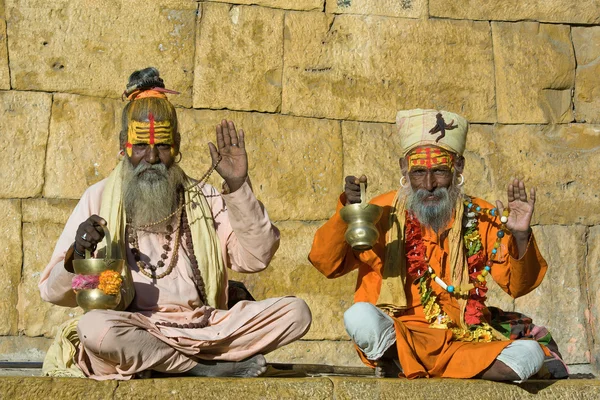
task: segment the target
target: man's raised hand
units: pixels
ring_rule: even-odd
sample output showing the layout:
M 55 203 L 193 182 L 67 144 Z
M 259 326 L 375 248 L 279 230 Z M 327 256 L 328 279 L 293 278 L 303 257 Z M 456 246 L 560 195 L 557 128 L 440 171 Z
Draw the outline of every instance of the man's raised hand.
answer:
M 359 178 L 352 176 L 346 176 L 345 181 L 345 187 L 346 205 L 350 204 L 361 203 L 360 183 L 364 183 L 366 188 L 367 182 L 367 178 L 364 174 Z
M 213 165 L 217 164 L 220 155 L 221 160 L 216 168 L 216 170 L 226 182 L 231 193 L 240 188 L 246 180 L 248 171 L 248 159 L 245 147 L 245 135 L 243 130 L 236 131 L 233 121 L 222 120 L 220 124 L 216 126 L 216 139 L 217 147 L 212 143 L 208 144 Z
M 530 188 L 529 198 L 523 181 L 517 178 L 513 178 L 507 186 L 507 191 L 508 207 L 510 212 L 506 226 L 515 237 L 520 236 L 528 237 L 536 198 L 536 193 L 534 188 Z M 502 202 L 497 199 L 496 204 L 500 214 L 504 211 L 504 206 Z

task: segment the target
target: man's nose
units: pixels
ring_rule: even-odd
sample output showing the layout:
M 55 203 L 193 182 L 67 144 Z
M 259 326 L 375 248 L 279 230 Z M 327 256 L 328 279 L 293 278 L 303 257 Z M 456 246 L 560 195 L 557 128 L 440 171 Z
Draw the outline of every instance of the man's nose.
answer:
M 426 189 L 431 192 L 432 191 L 437 187 L 437 182 L 434 177 L 431 171 L 427 171 L 426 179 L 425 181 Z
M 146 155 L 146 161 L 150 164 L 156 164 L 160 161 L 157 147 L 155 146 L 149 146 Z

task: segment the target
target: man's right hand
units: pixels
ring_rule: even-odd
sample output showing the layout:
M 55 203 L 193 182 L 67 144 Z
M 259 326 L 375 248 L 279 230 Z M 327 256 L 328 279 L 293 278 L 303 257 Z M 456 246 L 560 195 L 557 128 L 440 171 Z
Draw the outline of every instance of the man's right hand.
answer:
M 80 255 L 85 253 L 86 250 L 93 251 L 96 249 L 98 243 L 102 241 L 104 237 L 104 231 L 102 227 L 107 225 L 107 222 L 102 218 L 97 215 L 92 215 L 87 220 L 80 224 L 75 237 L 75 249 L 74 258 L 77 259 L 85 258 Z
M 345 181 L 345 187 L 346 205 L 350 204 L 361 203 L 360 183 L 365 183 L 365 188 L 367 185 L 367 178 L 364 174 L 359 178 L 352 176 L 346 176 Z

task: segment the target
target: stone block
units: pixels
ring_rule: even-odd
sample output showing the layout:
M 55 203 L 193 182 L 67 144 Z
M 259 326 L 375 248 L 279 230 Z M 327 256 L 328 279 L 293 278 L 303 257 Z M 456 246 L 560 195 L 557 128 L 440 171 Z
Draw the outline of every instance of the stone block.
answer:
M 506 201 L 506 185 L 512 176 L 525 178 L 527 190 L 532 187 L 537 188 L 535 213 L 533 219 L 534 224 L 580 224 L 591 225 L 600 223 L 600 171 L 588 167 L 597 163 L 597 150 L 600 146 L 600 130 L 597 126 L 580 124 L 538 126 L 530 125 L 500 125 L 495 127 L 492 135 L 481 151 L 491 178 L 492 190 L 485 198 L 492 203 L 497 199 Z
M 44 197 L 78 199 L 89 186 L 107 177 L 117 163 L 117 157 L 119 149 L 119 134 L 121 127 L 121 113 L 125 103 L 115 100 L 81 96 L 69 94 L 55 94 L 52 109 L 48 142 L 45 177 Z
M 141 380 L 135 380 L 120 382 L 114 394 L 114 400 L 126 399 L 131 400 L 146 400 L 150 392 L 154 398 L 196 398 L 200 392 L 203 399 L 210 400 L 235 399 L 257 400 L 304 399 L 324 400 L 333 398 L 333 386 L 330 380 L 326 378 L 314 378 L 310 379 L 298 378 L 286 378 L 276 379 L 259 377 L 250 379 L 230 378 L 205 378 L 201 380 L 190 378 L 180 378 Z M 204 389 L 199 389 L 199 381 Z
M 32 197 L 41 195 L 44 180 L 44 168 L 48 135 L 48 127 L 52 98 L 51 94 L 28 92 L 9 91 L 0 93 L 0 132 L 2 132 L 4 144 L 0 149 L 0 197 L 7 198 Z
M 69 216 L 68 209 L 74 207 L 75 201 L 63 200 L 62 204 L 49 200 L 31 200 L 25 202 L 24 208 L 27 219 L 24 219 L 23 228 L 23 275 L 19 289 L 19 300 L 17 306 L 19 313 L 19 331 L 28 336 L 37 336 L 54 337 L 56 330 L 60 324 L 69 319 L 82 314 L 81 309 L 77 308 L 67 308 L 53 305 L 42 300 L 39 293 L 38 284 L 42 272 L 50 260 L 55 246 Z
M 242 281 L 257 300 L 288 295 L 293 295 L 306 301 L 312 312 L 313 318 L 312 326 L 304 339 L 309 340 L 348 340 L 343 323 L 343 312 L 353 304 L 354 290 L 356 283 L 356 272 L 351 273 L 343 277 L 332 280 L 328 280 L 310 264 L 307 258 L 317 228 L 321 226 L 323 222 L 311 222 L 286 221 L 276 223 L 281 232 L 281 245 L 267 270 L 257 274 L 232 274 L 231 279 Z
M 215 141 L 215 126 L 224 118 L 232 120 L 246 132 L 246 145 L 249 156 L 249 172 L 255 194 L 265 205 L 272 220 L 321 220 L 329 218 L 334 213 L 342 182 L 342 142 L 339 122 L 320 119 L 297 118 L 289 116 L 221 111 L 179 110 L 179 117 L 183 157 L 181 165 L 190 176 L 199 178 L 208 170 L 211 161 L 207 143 Z M 220 189 L 222 180 L 215 171 L 211 181 Z
M 575 119 L 579 122 L 600 123 L 600 33 L 600 26 L 593 27 L 572 27 L 572 37 L 577 64 L 575 83 L 574 105 Z
M 8 399 L 35 400 L 42 398 L 55 399 L 84 399 L 97 400 L 104 399 L 106 400 L 113 399 L 113 395 L 118 386 L 118 382 L 113 380 L 101 381 L 96 381 L 88 379 L 72 378 L 50 378 L 0 377 L 0 392 Z
M 4 336 L 0 338 L 0 361 L 19 362 L 42 362 L 51 343 L 51 339 L 39 337 L 13 336 Z
M 564 123 L 573 121 L 571 97 L 575 79 L 575 60 L 570 35 L 570 27 L 566 25 L 553 25 L 530 22 L 509 23 L 505 22 L 492 22 L 494 50 L 498 123 Z
M 585 317 L 586 303 L 586 295 L 580 285 L 580 275 L 584 273 L 584 268 L 586 260 L 586 227 L 581 225 L 561 226 L 535 226 L 533 230 L 541 253 L 548 263 L 548 271 L 541 285 L 529 294 L 515 300 L 515 310 L 532 317 L 534 324 L 547 327 L 557 343 L 565 361 L 570 364 L 589 363 L 589 351 Z
M 22 201 L 23 215 L 23 221 L 31 223 L 49 223 L 64 226 L 78 202 L 78 200 L 54 199 L 25 199 Z
M 587 258 L 584 278 L 587 282 L 587 289 L 588 309 L 585 310 L 586 321 L 589 326 L 589 331 L 592 336 L 589 341 L 592 346 L 590 356 L 592 364 L 594 364 L 597 371 L 600 371 L 600 298 L 597 297 L 600 292 L 600 226 L 594 226 L 589 229 L 587 241 Z
M 377 1 L 361 0 L 339 0 L 335 1 L 326 1 L 326 13 L 341 14 L 346 13 L 397 17 L 406 18 L 421 18 L 427 10 L 427 2 L 423 0 L 381 0 Z
M 82 2 L 27 0 L 6 0 L 12 87 L 17 89 L 75 93 L 103 97 L 120 98 L 130 74 L 135 70 L 151 65 L 157 67 L 169 88 L 179 91 L 181 95 L 172 97 L 175 103 L 188 107 L 192 105 L 192 96 L 194 57 L 194 34 L 197 6 L 196 2 L 183 0 L 161 0 L 148 2 L 141 0 L 116 0 L 107 5 L 105 1 L 97 0 Z
M 336 15 L 307 12 L 290 12 L 286 14 L 284 40 L 285 48 L 284 59 L 282 112 L 296 115 L 377 122 L 394 122 L 397 110 L 416 108 L 438 108 L 462 113 L 471 122 L 495 122 L 493 51 L 489 24 L 485 22 L 439 20 L 412 20 L 354 15 Z
M 196 56 L 194 90 L 194 108 L 201 108 L 251 110 L 274 112 L 279 111 L 281 102 L 281 87 L 283 56 L 283 29 L 284 11 L 258 7 L 236 6 L 225 4 L 204 3 L 201 7 L 202 16 L 198 20 L 196 44 Z
M 600 24 L 600 4 L 594 0 L 579 0 L 575 2 L 568 0 L 529 1 L 511 0 L 499 2 L 492 2 L 484 0 L 429 0 L 429 16 L 456 19 L 463 19 L 513 21 L 530 20 L 544 22 L 579 24 Z
M 2 240 L 2 244 L 0 248 L 0 319 L 0 335 L 13 335 L 17 334 L 18 313 L 16 307 L 18 295 L 18 286 L 21 279 L 22 251 L 22 240 L 21 223 L 22 213 L 20 200 L 0 200 L 0 229 Z
M 273 8 L 293 10 L 323 10 L 323 6 L 324 0 L 212 0 L 213 2 L 233 4 L 252 5 L 256 5 Z
M 399 138 L 395 124 L 375 123 L 344 121 L 342 125 L 342 132 L 344 155 L 344 177 L 350 175 L 358 177 L 364 174 L 368 177 L 367 198 L 369 199 L 392 190 L 398 190 L 401 175 L 399 163 L 402 153 Z M 340 185 L 342 192 L 344 184 L 343 180 Z
M 5 7 L 4 0 L 0 0 L 0 90 L 10 90 L 10 75 L 8 63 L 7 43 L 6 26 Z
M 266 355 L 267 362 L 272 363 L 314 364 L 325 365 L 351 367 L 362 367 L 366 366 L 361 362 L 353 343 L 349 340 L 345 341 L 316 340 L 312 341 L 308 340 L 299 340 L 277 349 Z
M 356 399 L 370 400 L 389 399 L 416 399 L 441 400 L 470 398 L 476 394 L 478 398 L 500 400 L 529 399 L 534 400 L 577 399 L 591 400 L 597 398 L 597 394 L 600 389 L 600 380 L 571 380 L 553 381 L 533 380 L 518 384 L 508 384 L 476 379 L 469 380 L 455 379 L 418 379 L 414 380 L 400 379 L 371 379 L 348 377 L 331 377 L 334 387 L 334 395 L 336 400 Z

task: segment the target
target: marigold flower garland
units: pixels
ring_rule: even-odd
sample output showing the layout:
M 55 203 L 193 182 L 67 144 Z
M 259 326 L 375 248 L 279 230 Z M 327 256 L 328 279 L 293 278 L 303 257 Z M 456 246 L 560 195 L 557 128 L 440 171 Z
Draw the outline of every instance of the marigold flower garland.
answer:
M 99 275 L 76 275 L 72 280 L 72 289 L 75 291 L 86 289 L 98 289 L 102 291 L 107 295 L 117 295 L 120 291 L 122 283 L 122 277 L 117 271 L 108 270 L 103 272 Z
M 425 318 L 432 328 L 451 329 L 455 340 L 462 341 L 483 341 L 488 342 L 493 340 L 492 329 L 484 320 L 483 315 L 487 291 L 486 278 L 489 274 L 500 247 L 501 240 L 505 235 L 506 223 L 508 219 L 508 210 L 504 210 L 501 220 L 502 225 L 497 234 L 497 238 L 487 263 L 478 227 L 478 215 L 485 214 L 492 216 L 498 215 L 497 209 L 485 209 L 473 204 L 471 200 L 467 199 L 464 204 L 466 208 L 463 239 L 467 255 L 467 260 L 470 284 L 459 288 L 444 283 L 434 272 L 428 264 L 425 246 L 423 242 L 420 223 L 412 213 L 407 212 L 406 221 L 406 238 L 405 242 L 409 276 L 414 279 L 413 284 L 418 286 L 421 302 L 423 306 Z M 431 287 L 431 281 L 434 281 L 450 294 L 459 297 L 468 297 L 464 317 L 469 329 L 461 329 L 442 311 L 435 293 Z

